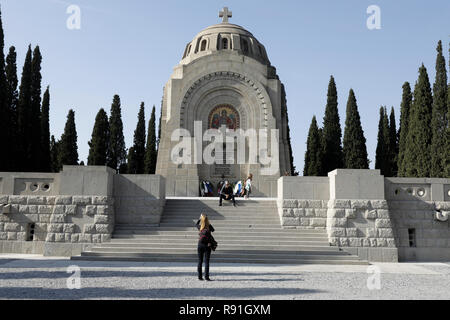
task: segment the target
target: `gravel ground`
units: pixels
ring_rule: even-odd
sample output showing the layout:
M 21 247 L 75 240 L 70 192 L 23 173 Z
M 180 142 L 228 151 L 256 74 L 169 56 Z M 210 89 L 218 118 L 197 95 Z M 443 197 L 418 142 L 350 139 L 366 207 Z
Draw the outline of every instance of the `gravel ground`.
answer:
M 367 286 L 368 275 L 366 266 L 329 266 L 317 265 L 289 266 L 212 265 L 211 272 L 212 282 L 202 282 L 197 280 L 195 266 L 187 264 L 153 263 L 123 263 L 70 261 L 66 259 L 49 259 L 40 257 L 0 256 L 0 299 L 164 299 L 223 300 L 227 299 L 240 300 L 261 299 L 265 300 L 336 299 L 450 299 L 450 264 L 375 264 L 381 271 L 381 290 L 369 290 Z M 81 270 L 81 289 L 69 290 L 67 286 L 67 279 L 72 275 L 66 272 L 70 265 L 78 265 Z

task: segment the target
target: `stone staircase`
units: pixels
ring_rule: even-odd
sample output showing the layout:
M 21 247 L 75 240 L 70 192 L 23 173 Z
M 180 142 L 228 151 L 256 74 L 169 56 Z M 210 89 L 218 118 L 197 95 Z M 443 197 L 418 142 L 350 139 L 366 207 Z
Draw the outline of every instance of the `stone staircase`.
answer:
M 238 207 L 233 207 L 231 203 L 224 201 L 224 206 L 218 207 L 218 198 L 181 200 L 167 199 L 160 226 L 138 225 L 117 225 L 110 242 L 93 247 L 91 251 L 84 252 L 79 256 L 71 258 L 75 260 L 128 261 L 174 262 L 186 262 L 193 263 L 197 261 L 197 250 L 198 232 L 194 225 L 202 212 L 206 212 L 216 231 L 213 235 L 219 244 L 217 251 L 212 254 L 211 263 L 253 263 L 276 264 L 369 264 L 356 257 L 329 245 L 326 230 L 298 230 L 282 229 L 278 215 L 276 201 L 268 199 L 248 200 L 238 200 Z

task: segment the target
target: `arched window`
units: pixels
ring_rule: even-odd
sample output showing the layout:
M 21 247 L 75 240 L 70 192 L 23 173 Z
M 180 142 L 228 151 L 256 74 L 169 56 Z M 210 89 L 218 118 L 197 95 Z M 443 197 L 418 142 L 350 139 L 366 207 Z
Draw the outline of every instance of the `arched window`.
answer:
M 192 44 L 190 44 L 187 51 L 187 55 L 189 55 L 192 47 Z
M 206 50 L 207 40 L 203 40 L 201 43 L 201 51 L 205 51 Z
M 248 54 L 249 52 L 249 46 L 248 41 L 244 39 L 242 42 L 242 49 L 244 54 Z
M 229 49 L 228 48 L 228 39 L 226 38 L 224 38 L 222 42 L 222 48 L 225 50 Z

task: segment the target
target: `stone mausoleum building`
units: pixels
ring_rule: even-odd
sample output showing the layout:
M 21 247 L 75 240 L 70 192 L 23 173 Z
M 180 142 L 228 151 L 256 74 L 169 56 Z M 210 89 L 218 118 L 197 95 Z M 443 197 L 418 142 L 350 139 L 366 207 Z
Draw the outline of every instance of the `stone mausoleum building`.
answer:
M 65 166 L 60 173 L 0 173 L 0 253 L 31 253 L 49 256 L 67 256 L 73 259 L 195 262 L 198 235 L 194 223 L 202 212 L 207 213 L 216 230 L 214 235 L 220 246 L 212 256 L 213 262 L 291 264 L 367 264 L 371 262 L 428 261 L 450 261 L 450 179 L 411 178 L 385 178 L 376 170 L 334 170 L 325 177 L 296 177 L 283 175 L 292 169 L 286 102 L 284 88 L 269 61 L 266 49 L 248 30 L 227 22 L 231 14 L 226 7 L 221 13 L 224 22 L 205 29 L 186 45 L 182 58 L 165 87 L 162 122 L 162 134 L 156 175 L 121 175 L 106 167 Z M 256 130 L 261 139 L 261 129 L 278 130 L 280 136 L 268 143 L 267 154 L 258 154 L 259 159 L 269 156 L 276 165 L 274 171 L 266 173 L 267 165 L 249 162 L 237 163 L 222 162 L 213 164 L 172 161 L 180 136 L 189 137 L 187 141 L 191 143 L 210 129 L 233 132 Z M 239 200 L 235 209 L 229 202 L 219 207 L 217 198 L 199 198 L 199 181 L 208 180 L 215 184 L 222 179 L 237 181 L 249 173 L 254 174 L 254 193 L 251 200 Z M 209 147 L 200 140 L 201 149 L 187 148 L 175 153 L 175 158 L 183 158 Z M 226 160 L 235 154 L 226 143 L 224 148 L 215 150 L 215 156 Z
M 162 110 L 162 134 L 156 172 L 166 178 L 166 191 L 168 196 L 198 196 L 199 181 L 210 181 L 215 187 L 223 178 L 235 182 L 241 180 L 251 173 L 254 177 L 254 194 L 262 196 L 277 196 L 277 179 L 286 172 L 291 173 L 292 165 L 288 134 L 288 124 L 286 102 L 284 87 L 270 61 L 265 47 L 248 31 L 242 27 L 228 22 L 231 14 L 226 7 L 220 14 L 223 19 L 222 23 L 208 27 L 195 36 L 185 47 L 182 58 L 165 87 Z M 277 169 L 269 175 L 261 171 L 261 164 L 238 163 L 230 164 L 225 163 L 211 165 L 205 164 L 176 164 L 171 159 L 171 152 L 178 142 L 171 141 L 173 131 L 180 128 L 187 130 L 194 137 L 194 121 L 201 121 L 201 136 L 207 129 L 219 129 L 223 126 L 231 130 L 266 129 L 270 132 L 277 129 L 279 133 L 278 150 L 269 150 Z M 249 151 L 249 144 L 247 140 L 246 152 L 248 161 Z M 237 155 L 231 157 L 237 160 Z M 226 147 L 223 153 L 227 154 Z M 203 149 L 207 146 L 204 142 Z M 224 155 L 224 161 L 228 155 Z

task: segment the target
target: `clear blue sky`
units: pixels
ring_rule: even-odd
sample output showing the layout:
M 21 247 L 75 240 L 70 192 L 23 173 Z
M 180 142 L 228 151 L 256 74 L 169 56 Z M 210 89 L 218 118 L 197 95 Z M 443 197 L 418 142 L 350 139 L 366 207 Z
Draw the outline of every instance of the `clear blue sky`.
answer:
M 186 44 L 200 31 L 210 25 L 219 23 L 218 10 L 227 5 L 233 13 L 231 22 L 248 28 L 266 47 L 271 61 L 286 86 L 295 165 L 302 173 L 307 134 L 312 116 L 316 115 L 321 125 L 325 108 L 327 87 L 330 75 L 334 75 L 337 82 L 342 129 L 344 129 L 346 104 L 350 87 L 355 90 L 372 168 L 374 167 L 379 107 L 383 105 L 395 107 L 398 123 L 402 84 L 407 81 L 414 85 L 422 61 L 428 69 L 430 80 L 434 81 L 437 40 L 443 40 L 447 63 L 450 28 L 450 0 L 421 1 L 417 0 L 342 0 L 314 1 L 282 0 L 278 1 L 234 0 L 156 1 L 138 0 L 0 0 L 1 4 L 6 46 L 15 45 L 18 52 L 18 72 L 20 78 L 24 58 L 28 44 L 39 45 L 43 55 L 43 87 L 51 85 L 51 133 L 59 138 L 62 134 L 68 110 L 75 109 L 80 160 L 86 160 L 96 112 L 102 107 L 109 113 L 113 95 L 121 95 L 124 130 L 127 147 L 131 147 L 140 101 L 146 102 L 146 121 L 150 118 L 151 106 L 156 105 L 158 114 L 164 85 L 181 58 Z M 70 30 L 66 28 L 67 8 L 71 3 L 81 6 L 81 30 Z M 374 4 L 381 8 L 381 30 L 367 30 L 367 7 Z

